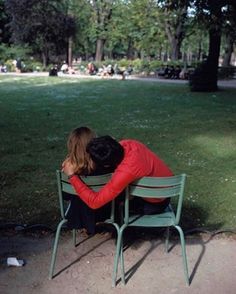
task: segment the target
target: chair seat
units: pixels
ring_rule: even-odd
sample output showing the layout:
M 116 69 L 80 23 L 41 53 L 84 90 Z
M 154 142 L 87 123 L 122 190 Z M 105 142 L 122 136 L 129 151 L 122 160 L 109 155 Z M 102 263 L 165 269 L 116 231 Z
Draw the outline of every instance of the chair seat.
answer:
M 128 226 L 153 227 L 162 227 L 175 225 L 175 216 L 173 212 L 171 211 L 167 211 L 165 212 L 160 214 L 150 215 L 133 215 L 129 216 L 129 222 Z

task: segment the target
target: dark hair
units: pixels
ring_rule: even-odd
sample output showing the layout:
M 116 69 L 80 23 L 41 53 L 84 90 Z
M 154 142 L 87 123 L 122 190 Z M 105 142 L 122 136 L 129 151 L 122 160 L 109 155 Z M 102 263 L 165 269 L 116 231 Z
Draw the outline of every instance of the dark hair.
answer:
M 95 163 L 96 164 L 102 166 L 109 166 L 115 169 L 123 159 L 124 157 L 124 150 L 122 146 L 116 140 L 109 136 L 101 136 L 103 137 L 93 138 L 88 144 L 86 150 L 90 155 L 90 156 Z

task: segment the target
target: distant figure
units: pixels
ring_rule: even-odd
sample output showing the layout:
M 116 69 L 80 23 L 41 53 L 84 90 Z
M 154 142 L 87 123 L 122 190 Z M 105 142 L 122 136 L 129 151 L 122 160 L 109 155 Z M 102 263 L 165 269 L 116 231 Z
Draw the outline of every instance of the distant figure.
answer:
M 180 77 L 181 67 L 178 65 L 177 65 L 174 72 L 174 79 L 179 79 Z
M 114 66 L 114 73 L 117 75 L 122 74 L 123 70 L 122 72 L 116 63 Z
M 68 74 L 75 74 L 76 73 L 73 67 L 68 67 Z
M 175 75 L 175 69 L 173 65 L 171 67 L 170 65 L 169 72 L 167 78 L 172 79 L 174 79 Z
M 50 69 L 49 74 L 49 76 L 58 76 L 58 69 L 57 65 L 52 65 L 54 66 Z
M 127 68 L 128 69 L 124 69 L 126 70 L 122 73 L 122 80 L 126 80 L 124 79 L 126 78 L 132 74 L 133 70 L 131 63 Z
M 113 76 L 114 72 L 114 69 L 112 65 L 110 63 L 107 67 L 107 72 L 109 76 Z
M 157 73 L 158 77 L 164 77 L 165 75 L 165 68 L 163 64 L 161 67 L 162 68 L 157 69 Z
M 7 68 L 6 65 L 2 64 L 1 66 L 0 64 L 0 72 L 5 73 L 7 72 Z
M 14 71 L 17 71 L 16 64 L 17 64 L 17 60 L 16 59 L 12 61 L 12 63 L 14 67 Z
M 22 62 L 20 58 L 17 58 L 16 63 L 16 71 L 20 73 L 22 69 Z
M 188 77 L 188 71 L 186 67 L 184 67 L 179 74 L 179 78 L 182 79 L 187 79 Z
M 126 72 L 129 74 L 127 75 L 131 75 L 133 71 L 133 68 L 131 64 L 130 64 L 127 69 Z
M 88 74 L 92 75 L 96 75 L 97 71 L 97 69 L 95 65 L 91 62 L 89 62 L 87 66 L 87 68 Z
M 61 67 L 61 71 L 65 74 L 68 73 L 68 64 L 64 61 Z

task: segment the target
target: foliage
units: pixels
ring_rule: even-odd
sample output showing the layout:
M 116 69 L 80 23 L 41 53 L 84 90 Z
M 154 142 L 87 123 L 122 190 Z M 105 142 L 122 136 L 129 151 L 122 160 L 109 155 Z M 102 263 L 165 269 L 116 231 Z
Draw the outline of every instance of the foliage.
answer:
M 208 25 L 209 39 L 209 46 L 208 55 L 206 60 L 202 66 L 197 69 L 193 75 L 190 84 L 191 89 L 194 91 L 217 91 L 217 83 L 218 65 L 220 52 L 221 38 L 223 23 L 225 20 L 224 8 L 228 4 L 234 3 L 235 8 L 236 6 L 236 1 L 225 0 L 217 1 L 209 0 L 207 1 L 197 0 L 192 2 L 194 2 L 196 9 L 196 14 L 199 20 L 205 22 L 206 25 Z
M 66 13 L 60 5 L 62 1 L 44 0 L 39 1 L 35 0 L 24 0 L 20 1 L 16 0 L 6 0 L 6 7 L 7 11 L 11 17 L 10 27 L 12 32 L 12 37 L 15 43 L 23 44 L 26 43 L 31 45 L 35 52 L 41 52 L 44 56 L 45 60 L 44 61 L 46 64 L 51 53 L 58 54 L 65 52 L 67 44 L 67 38 L 75 33 L 75 26 L 74 19 Z
M 5 11 L 4 0 L 0 0 L 0 42 L 7 43 L 9 42 L 10 36 L 8 28 L 7 30 L 7 25 L 9 21 L 9 17 Z
M 188 19 L 188 9 L 190 6 L 190 0 L 165 1 L 157 1 L 160 3 L 161 11 L 160 17 L 162 21 L 161 22 L 162 29 L 165 31 L 170 44 L 171 50 L 171 60 L 178 60 L 180 57 L 180 50 L 182 42 L 186 34 L 187 29 L 187 25 L 189 25 Z
M 73 6 L 72 9 L 73 9 L 74 17 L 76 21 L 76 29 L 77 33 L 74 38 L 74 48 L 75 56 L 83 56 L 87 60 L 92 56 L 94 55 L 95 44 L 94 46 L 95 39 L 90 36 L 93 35 L 93 24 L 91 20 L 91 7 L 88 2 L 87 0 L 82 0 L 80 1 L 76 1 Z
M 4 62 L 7 60 L 11 59 L 13 60 L 19 58 L 23 60 L 27 60 L 32 53 L 32 49 L 29 46 L 25 45 L 11 45 L 9 46 L 5 44 L 1 44 L 0 47 L 0 59 L 3 63 Z

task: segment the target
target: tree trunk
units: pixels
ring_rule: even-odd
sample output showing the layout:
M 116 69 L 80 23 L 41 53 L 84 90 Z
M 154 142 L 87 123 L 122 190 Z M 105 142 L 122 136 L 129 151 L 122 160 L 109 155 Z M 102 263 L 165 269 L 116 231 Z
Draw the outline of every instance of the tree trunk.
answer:
M 220 52 L 221 36 L 221 30 L 218 28 L 214 28 L 209 30 L 209 52 L 207 60 L 208 67 L 209 65 L 210 79 L 209 90 L 215 91 L 216 90 L 217 90 L 218 67 L 219 57 Z M 211 90 L 210 88 L 211 86 Z
M 96 48 L 96 55 L 95 59 L 98 63 L 99 62 L 103 60 L 104 51 L 104 48 L 105 40 L 103 39 L 97 39 Z
M 171 60 L 174 61 L 178 60 L 180 57 L 180 49 L 182 40 L 181 40 L 178 38 L 174 36 L 172 36 L 171 41 Z
M 71 67 L 72 67 L 72 48 L 73 42 L 72 37 L 69 37 L 68 42 L 68 66 Z
M 133 50 L 132 41 L 130 37 L 128 41 L 128 46 L 126 56 L 127 54 L 127 59 L 131 59 L 133 56 Z
M 229 35 L 226 36 L 226 41 L 225 52 L 223 61 L 222 66 L 226 67 L 230 66 L 231 57 L 233 50 L 233 46 L 234 42 L 233 38 Z
M 46 68 L 48 64 L 48 60 L 47 53 L 46 52 L 42 52 L 42 58 L 43 68 Z
M 177 60 L 181 58 L 180 50 L 182 42 L 184 38 L 186 29 L 185 26 L 186 21 L 187 17 L 187 8 L 188 8 L 187 4 L 182 5 L 184 6 L 178 8 L 177 11 L 177 17 L 174 22 L 169 16 L 170 11 L 167 8 L 164 13 L 165 14 L 165 18 L 164 22 L 165 26 L 164 28 L 170 45 L 171 47 L 171 60 Z
M 201 40 L 199 40 L 198 45 L 197 62 L 198 61 L 202 60 L 201 59 L 202 53 L 202 44 Z
M 209 29 L 209 45 L 208 56 L 206 62 L 203 62 L 200 67 L 196 69 L 190 79 L 190 87 L 192 91 L 202 91 L 204 92 L 217 91 L 218 66 L 220 50 L 221 38 L 221 28 L 220 24 L 221 16 L 221 6 L 219 5 L 213 7 L 211 11 L 211 18 L 215 20 L 215 23 L 212 23 Z

